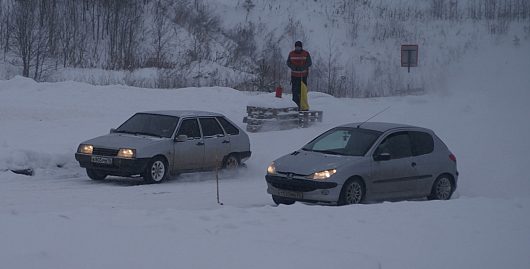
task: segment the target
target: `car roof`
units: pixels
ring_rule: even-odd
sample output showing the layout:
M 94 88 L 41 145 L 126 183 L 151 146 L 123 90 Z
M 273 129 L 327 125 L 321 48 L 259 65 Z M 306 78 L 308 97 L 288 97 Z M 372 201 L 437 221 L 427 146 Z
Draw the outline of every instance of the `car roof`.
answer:
M 353 123 L 345 124 L 338 127 L 358 128 L 359 124 L 360 126 L 359 128 L 384 132 L 394 129 L 403 128 L 412 128 L 425 131 L 432 132 L 432 131 L 426 128 L 420 127 L 404 124 L 395 123 L 381 122 L 364 122 L 366 123 L 356 122 L 358 123 Z
M 212 117 L 213 116 L 222 116 L 224 115 L 218 113 L 205 111 L 191 110 L 160 110 L 158 111 L 148 111 L 140 112 L 138 113 L 152 114 L 165 115 L 169 116 L 182 117 L 193 117 L 208 116 Z

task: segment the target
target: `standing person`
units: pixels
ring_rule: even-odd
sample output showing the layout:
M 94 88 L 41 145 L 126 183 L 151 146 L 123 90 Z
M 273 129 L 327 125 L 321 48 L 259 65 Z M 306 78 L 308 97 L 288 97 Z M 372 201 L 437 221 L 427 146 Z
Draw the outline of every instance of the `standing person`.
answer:
M 309 52 L 303 49 L 301 41 L 295 41 L 295 50 L 290 52 L 287 61 L 287 65 L 291 70 L 291 74 L 292 96 L 293 100 L 297 105 L 300 111 L 306 110 L 310 109 L 307 103 L 307 80 L 309 67 L 313 64 Z M 302 97 L 303 93 L 302 89 L 306 90 L 305 91 L 305 95 Z

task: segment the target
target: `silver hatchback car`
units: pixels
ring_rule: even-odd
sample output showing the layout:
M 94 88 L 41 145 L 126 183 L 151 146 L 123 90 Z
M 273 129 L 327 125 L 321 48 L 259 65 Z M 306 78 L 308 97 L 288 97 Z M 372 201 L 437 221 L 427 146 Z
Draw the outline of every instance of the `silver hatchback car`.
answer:
M 371 122 L 373 123 L 353 123 L 334 128 L 322 134 L 300 149 L 276 160 L 268 167 L 266 178 L 269 193 L 276 204 L 291 204 L 297 201 L 326 203 L 340 205 L 361 203 L 367 201 L 404 199 L 424 197 L 443 200 L 449 199 L 456 188 L 458 176 L 456 158 L 442 141 L 429 129 L 399 124 Z
M 137 113 L 116 129 L 111 129 L 110 134 L 91 139 L 80 144 L 75 157 L 81 167 L 85 168 L 89 177 L 94 180 L 104 180 L 108 175 L 125 176 L 141 175 L 147 183 L 157 183 L 162 181 L 170 174 L 189 172 L 212 170 L 222 167 L 234 169 L 251 156 L 249 137 L 245 132 L 223 115 L 216 113 L 200 111 L 153 111 Z

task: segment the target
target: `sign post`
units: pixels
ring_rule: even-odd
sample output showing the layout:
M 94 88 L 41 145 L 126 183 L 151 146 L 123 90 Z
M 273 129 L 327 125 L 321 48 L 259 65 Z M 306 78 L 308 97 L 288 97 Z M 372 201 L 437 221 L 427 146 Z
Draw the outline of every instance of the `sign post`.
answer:
M 401 45 L 401 66 L 403 67 L 407 67 L 408 69 L 408 73 L 410 73 L 410 67 L 417 67 L 418 65 L 418 45 Z

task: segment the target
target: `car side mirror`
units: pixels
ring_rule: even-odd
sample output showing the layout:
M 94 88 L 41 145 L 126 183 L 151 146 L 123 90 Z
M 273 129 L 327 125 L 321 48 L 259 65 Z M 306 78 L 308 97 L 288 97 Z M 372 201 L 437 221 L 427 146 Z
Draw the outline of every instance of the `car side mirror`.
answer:
M 374 160 L 377 161 L 387 161 L 391 159 L 391 155 L 388 153 L 381 153 L 381 154 L 374 156 Z
M 186 135 L 178 135 L 175 140 L 177 142 L 184 142 L 188 140 L 188 136 Z
M 111 135 L 113 133 L 115 133 L 116 129 L 115 128 L 111 128 L 110 131 Z

